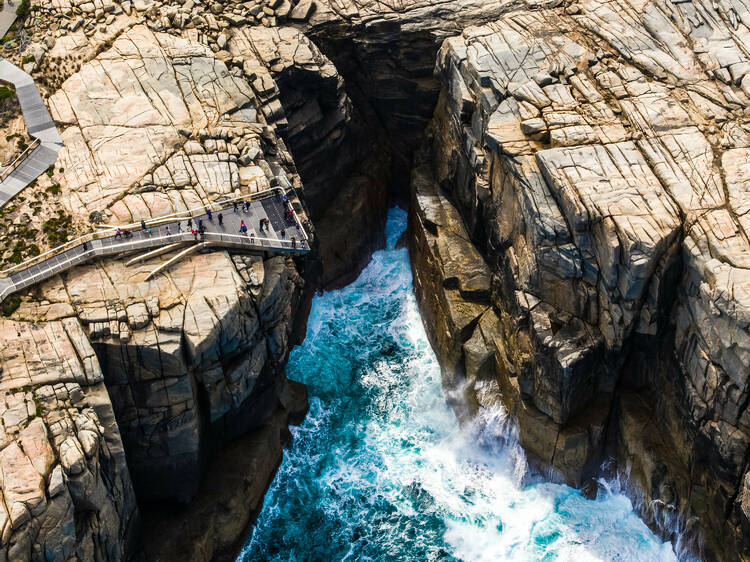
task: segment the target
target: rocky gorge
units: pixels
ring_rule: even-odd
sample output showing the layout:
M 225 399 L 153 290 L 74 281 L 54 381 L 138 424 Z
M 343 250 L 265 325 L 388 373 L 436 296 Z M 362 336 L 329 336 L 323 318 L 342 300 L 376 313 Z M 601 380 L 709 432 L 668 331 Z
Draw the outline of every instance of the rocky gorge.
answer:
M 723 57 L 743 49 L 738 12 L 694 3 L 642 6 L 588 2 L 551 11 L 512 13 L 443 42 L 436 66 L 443 86 L 425 146 L 412 175 L 412 239 L 416 290 L 433 324 L 432 337 L 443 355 L 448 385 L 462 385 L 474 407 L 489 407 L 498 399 L 516 416 L 522 444 L 531 458 L 569 483 L 581 486 L 611 457 L 628 476 L 647 522 L 707 559 L 731 559 L 745 551 L 747 446 L 746 408 L 748 361 L 746 278 L 748 239 L 743 220 L 746 101 L 741 60 Z
M 394 200 L 409 208 L 408 240 L 417 297 L 426 331 L 441 363 L 443 384 L 460 421 L 494 408 L 510 412 L 529 460 L 546 475 L 596 494 L 597 477 L 620 474 L 646 523 L 675 543 L 681 555 L 724 560 L 747 558 L 750 509 L 748 387 L 750 356 L 748 193 L 750 11 L 739 2 L 588 1 L 568 2 L 352 2 L 348 0 L 213 2 L 34 0 L 23 26 L 30 39 L 23 51 L 6 46 L 6 56 L 26 68 L 40 85 L 65 145 L 55 166 L 2 211 L 3 260 L 55 245 L 53 231 L 85 232 L 98 224 L 138 222 L 277 186 L 288 189 L 315 243 L 306 259 L 216 251 L 188 257 L 150 281 L 149 274 L 169 253 L 133 266 L 112 258 L 82 266 L 31 289 L 0 321 L 2 553 L 5 559 L 229 558 L 244 538 L 289 440 L 288 424 L 300 421 L 307 407 L 304 386 L 286 379 L 284 368 L 291 348 L 303 340 L 312 293 L 348 284 L 383 243 L 387 207 Z

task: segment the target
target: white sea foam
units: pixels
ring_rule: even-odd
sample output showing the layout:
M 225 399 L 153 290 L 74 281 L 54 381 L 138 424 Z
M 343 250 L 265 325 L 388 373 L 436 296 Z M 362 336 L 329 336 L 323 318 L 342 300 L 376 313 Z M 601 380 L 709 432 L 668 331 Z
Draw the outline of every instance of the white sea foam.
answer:
M 306 342 L 294 351 L 288 369 L 289 376 L 307 383 L 311 394 L 311 410 L 302 426 L 293 430 L 295 441 L 270 489 L 253 537 L 239 558 L 246 560 L 555 560 L 676 560 L 670 544 L 657 539 L 636 515 L 627 497 L 613 491 L 592 502 L 570 487 L 526 478 L 528 467 L 516 439 L 513 425 L 501 409 L 482 411 L 468 428 L 459 426 L 442 393 L 439 366 L 428 343 L 411 288 L 411 277 L 406 250 L 394 250 L 395 243 L 405 226 L 405 212 L 392 209 L 387 230 L 387 250 L 378 252 L 357 281 L 346 288 L 315 297 Z

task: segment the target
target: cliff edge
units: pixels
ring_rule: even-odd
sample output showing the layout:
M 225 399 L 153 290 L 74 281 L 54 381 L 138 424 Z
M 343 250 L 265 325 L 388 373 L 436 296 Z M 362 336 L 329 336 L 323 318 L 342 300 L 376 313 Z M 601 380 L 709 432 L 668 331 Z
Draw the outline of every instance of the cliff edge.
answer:
M 746 551 L 749 431 L 747 407 L 750 348 L 750 289 L 746 167 L 748 162 L 748 87 L 744 9 L 701 2 L 631 4 L 589 0 L 554 9 L 520 10 L 444 41 L 438 56 L 439 99 L 424 148 L 412 174 L 411 242 L 416 288 L 431 337 L 443 360 L 446 385 L 464 389 L 471 409 L 501 404 L 517 419 L 522 444 L 533 460 L 573 485 L 582 486 L 610 458 L 627 477 L 646 521 L 681 545 L 709 558 L 733 559 Z

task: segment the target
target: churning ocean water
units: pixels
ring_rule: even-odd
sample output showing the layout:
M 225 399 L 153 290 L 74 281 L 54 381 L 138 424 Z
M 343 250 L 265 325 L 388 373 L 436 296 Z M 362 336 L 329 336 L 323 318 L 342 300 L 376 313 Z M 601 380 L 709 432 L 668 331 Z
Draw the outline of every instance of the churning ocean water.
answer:
M 622 560 L 655 561 L 676 559 L 671 546 L 654 535 L 634 512 L 629 498 L 613 492 L 598 500 L 587 500 L 571 487 L 522 477 L 526 467 L 522 452 L 512 438 L 501 412 L 470 427 L 460 428 L 442 393 L 439 366 L 428 342 L 416 305 L 407 250 L 394 248 L 406 225 L 406 212 L 392 208 L 387 221 L 387 249 L 378 252 L 357 280 L 345 288 L 315 297 L 305 342 L 292 352 L 286 374 L 309 387 L 311 409 L 302 426 L 292 429 L 295 438 L 270 488 L 252 536 L 241 552 L 239 560 L 316 561 L 379 561 Z

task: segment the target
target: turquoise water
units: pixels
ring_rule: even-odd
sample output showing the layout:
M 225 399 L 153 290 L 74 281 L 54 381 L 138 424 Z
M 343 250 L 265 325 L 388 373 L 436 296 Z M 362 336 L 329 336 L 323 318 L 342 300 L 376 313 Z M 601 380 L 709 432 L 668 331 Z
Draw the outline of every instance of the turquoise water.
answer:
M 305 343 L 293 351 L 287 371 L 289 377 L 307 384 L 312 408 L 302 426 L 292 429 L 295 438 L 268 493 L 254 532 L 239 560 L 313 561 L 366 560 L 462 561 L 501 560 L 675 560 L 671 546 L 652 534 L 634 512 L 627 496 L 613 493 L 591 502 L 569 487 L 523 477 L 527 466 L 500 411 L 482 416 L 474 427 L 460 428 L 442 393 L 439 367 L 427 340 L 412 291 L 412 280 L 406 249 L 393 249 L 406 224 L 406 212 L 396 208 L 389 212 L 386 249 L 377 253 L 357 281 L 343 289 L 315 297 Z

